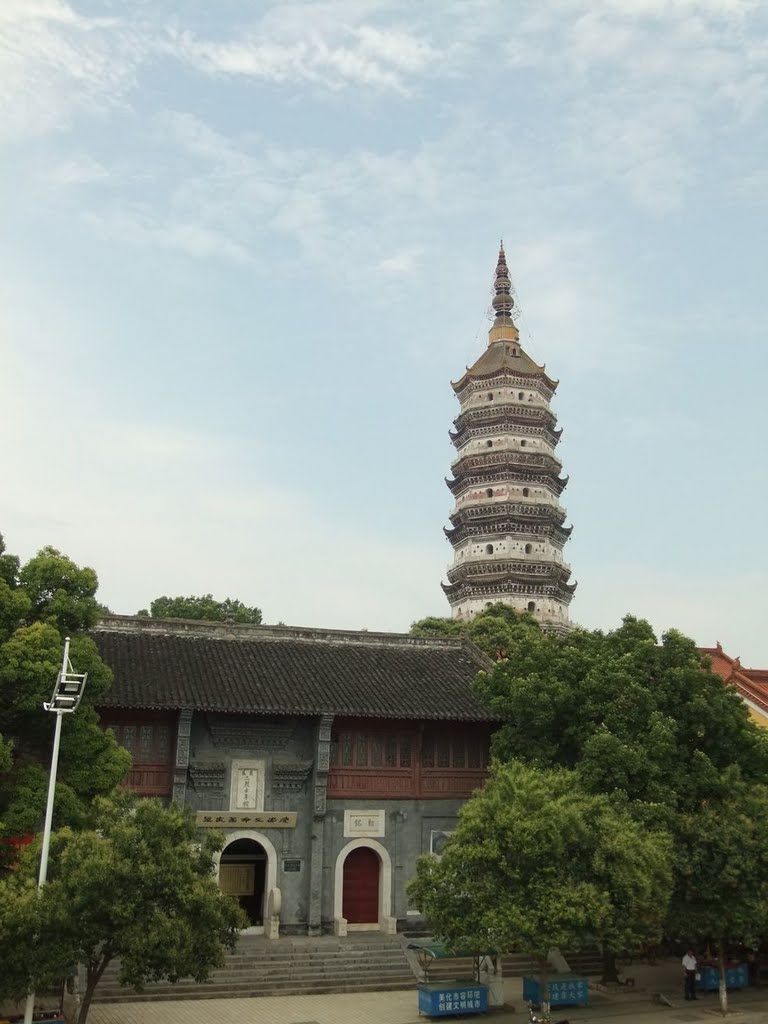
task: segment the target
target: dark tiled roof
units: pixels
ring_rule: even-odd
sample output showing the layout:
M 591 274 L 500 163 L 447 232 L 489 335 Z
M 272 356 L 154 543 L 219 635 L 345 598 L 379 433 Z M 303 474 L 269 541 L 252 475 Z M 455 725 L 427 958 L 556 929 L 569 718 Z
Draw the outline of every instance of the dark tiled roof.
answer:
M 490 377 L 506 372 L 528 376 L 543 376 L 551 388 L 555 389 L 558 382 L 551 379 L 546 373 L 544 366 L 540 366 L 523 351 L 518 342 L 515 346 L 504 340 L 490 343 L 480 356 L 458 381 L 451 384 L 455 391 L 460 391 L 465 387 L 469 379 L 476 378 Z M 508 350 L 514 348 L 516 355 L 512 356 Z
M 348 716 L 483 721 L 493 718 L 474 695 L 470 684 L 480 668 L 486 667 L 482 654 L 456 638 L 420 638 L 407 635 L 303 629 L 288 627 L 261 627 L 112 616 L 101 621 L 92 634 L 102 656 L 114 671 L 115 681 L 109 694 L 101 702 L 101 707 L 128 708 L 187 708 L 236 713 L 310 715 L 329 713 Z

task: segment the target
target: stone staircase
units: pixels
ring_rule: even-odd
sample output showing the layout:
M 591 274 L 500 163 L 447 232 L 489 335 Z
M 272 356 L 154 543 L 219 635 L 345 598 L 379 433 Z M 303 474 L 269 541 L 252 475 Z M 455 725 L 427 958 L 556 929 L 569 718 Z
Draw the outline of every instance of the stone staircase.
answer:
M 269 941 L 260 936 L 242 936 L 222 968 L 213 972 L 208 983 L 198 983 L 191 979 L 182 979 L 177 983 L 148 984 L 141 993 L 118 985 L 118 964 L 110 964 L 96 989 L 94 1003 L 105 1003 L 281 995 L 399 990 L 415 988 L 416 978 L 405 956 L 400 938 L 373 933 L 342 938 L 282 938 L 276 941 Z
M 429 969 L 429 980 L 434 982 L 458 979 L 472 978 L 473 958 L 455 958 L 448 960 L 440 960 L 433 962 Z M 599 950 L 592 952 L 583 952 L 564 955 L 573 974 L 588 977 L 600 976 L 602 972 L 602 961 Z M 501 957 L 503 978 L 530 976 L 538 976 L 538 964 L 529 957 L 513 954 L 505 954 Z M 429 941 L 420 938 L 413 941 Z M 556 976 L 553 968 L 552 977 Z M 415 971 L 415 957 L 413 961 Z
M 388 936 L 372 933 L 344 938 L 326 937 L 317 938 L 295 937 L 270 941 L 260 936 L 242 936 L 233 952 L 227 955 L 224 966 L 213 972 L 208 982 L 198 983 L 191 979 L 183 979 L 176 983 L 148 984 L 141 993 L 118 985 L 118 963 L 111 964 L 103 975 L 94 997 L 94 1003 L 117 1003 L 182 999 L 193 999 L 400 990 L 414 988 L 421 977 L 414 954 L 405 950 L 407 939 L 403 936 Z M 430 982 L 472 978 L 473 962 L 471 958 L 435 961 L 429 972 Z M 589 976 L 601 974 L 601 958 L 597 952 L 565 955 L 573 973 Z M 503 977 L 519 977 L 538 973 L 536 964 L 527 957 L 507 954 L 502 957 Z

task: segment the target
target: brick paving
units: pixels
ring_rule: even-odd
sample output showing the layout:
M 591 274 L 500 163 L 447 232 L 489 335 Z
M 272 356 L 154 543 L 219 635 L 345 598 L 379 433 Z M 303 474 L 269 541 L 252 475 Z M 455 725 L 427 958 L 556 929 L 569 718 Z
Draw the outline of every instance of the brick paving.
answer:
M 418 1016 L 415 990 L 380 993 L 352 993 L 346 994 L 191 1000 L 94 1005 L 89 1016 L 89 1024 L 258 1024 L 418 1024 L 427 1020 Z M 624 1024 L 711 1024 L 719 1016 L 717 994 L 702 995 L 696 1004 L 685 1004 L 678 989 L 682 988 L 678 964 L 664 964 L 657 968 L 640 967 L 626 971 L 635 976 L 638 988 L 633 992 L 612 997 L 590 991 L 590 1005 L 586 1007 L 555 1009 L 552 1014 L 555 1021 L 566 1018 L 573 1024 L 607 1024 L 617 1018 Z M 738 1019 L 739 1024 L 768 1024 L 768 988 L 729 993 L 730 1016 Z M 485 1019 L 493 1024 L 527 1024 L 520 979 L 507 979 L 505 983 L 505 1009 L 491 1010 Z M 659 990 L 670 996 L 676 1006 L 666 1007 L 653 1003 L 652 994 Z M 446 1018 L 467 1022 L 470 1018 Z
M 414 1024 L 418 1019 L 415 990 L 383 993 L 320 995 L 214 999 L 95 1005 L 89 1015 L 89 1024 L 218 1024 L 222 1022 L 229 1024 Z

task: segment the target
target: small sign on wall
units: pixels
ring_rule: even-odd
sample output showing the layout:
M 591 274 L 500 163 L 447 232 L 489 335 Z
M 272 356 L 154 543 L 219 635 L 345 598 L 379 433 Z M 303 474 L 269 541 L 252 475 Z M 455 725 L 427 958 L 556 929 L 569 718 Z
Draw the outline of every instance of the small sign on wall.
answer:
M 288 873 L 301 871 L 301 859 L 285 859 L 282 863 L 282 867 L 284 872 Z
M 233 760 L 231 766 L 230 811 L 264 811 L 264 770 L 265 766 L 263 760 Z
M 248 827 L 252 829 L 273 828 L 295 828 L 297 820 L 297 812 L 275 811 L 269 811 L 256 813 L 220 811 L 197 811 L 196 816 L 196 826 L 201 827 L 228 829 L 243 827 Z
M 375 810 L 345 810 L 344 815 L 344 838 L 369 837 L 383 837 L 385 833 L 385 812 L 382 808 Z

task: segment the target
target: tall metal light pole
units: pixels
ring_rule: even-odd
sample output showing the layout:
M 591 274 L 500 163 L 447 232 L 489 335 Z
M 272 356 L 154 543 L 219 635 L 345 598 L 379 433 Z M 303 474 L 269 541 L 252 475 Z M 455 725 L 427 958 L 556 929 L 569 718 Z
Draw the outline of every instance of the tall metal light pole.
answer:
M 81 701 L 87 679 L 87 673 L 81 674 L 74 673 L 69 657 L 70 638 L 66 636 L 61 670 L 58 674 L 51 701 L 42 705 L 45 710 L 54 713 L 56 717 L 43 838 L 38 883 L 39 890 L 46 882 L 59 751 L 63 715 L 74 712 Z M 34 1008 L 34 990 L 28 993 L 25 1007 L 24 1024 L 32 1024 Z

